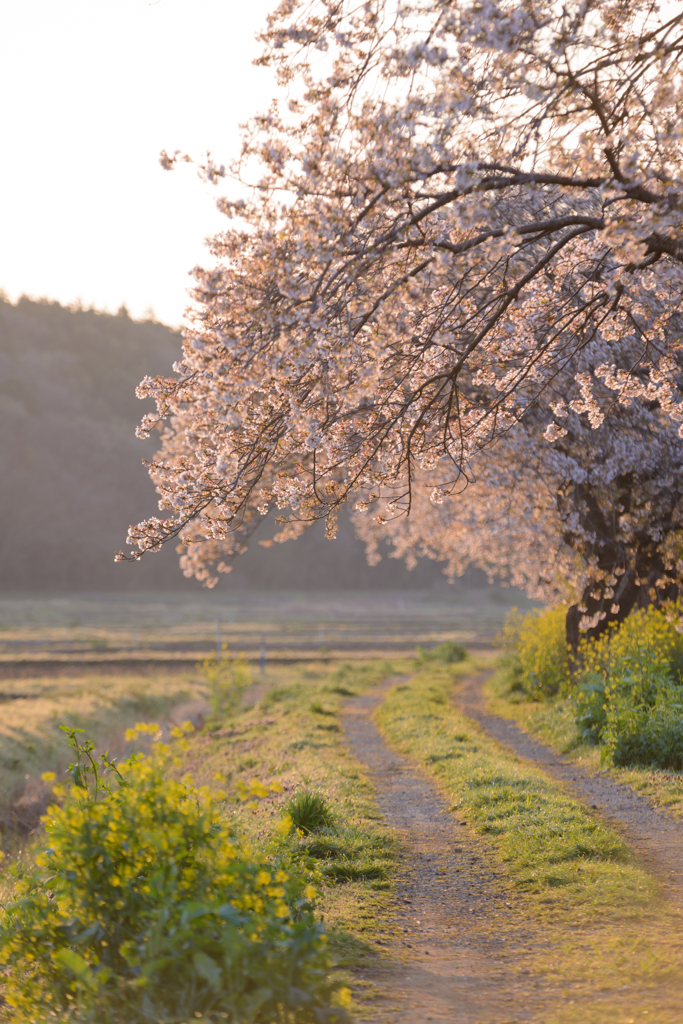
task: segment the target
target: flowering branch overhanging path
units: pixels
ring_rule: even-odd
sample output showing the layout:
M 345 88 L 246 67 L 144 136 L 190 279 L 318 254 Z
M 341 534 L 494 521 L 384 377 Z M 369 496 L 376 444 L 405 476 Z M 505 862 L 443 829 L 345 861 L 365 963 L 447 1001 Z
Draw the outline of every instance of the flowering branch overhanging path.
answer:
M 680 569 L 681 491 L 681 290 L 683 282 L 682 83 L 683 11 L 634 0 L 549 2 L 368 0 L 283 0 L 263 32 L 263 63 L 274 66 L 288 97 L 249 125 L 235 174 L 256 175 L 250 200 L 219 200 L 227 228 L 210 243 L 218 268 L 194 270 L 196 309 L 174 377 L 144 380 L 138 393 L 156 398 L 158 413 L 145 417 L 141 431 L 162 430 L 161 452 L 149 467 L 167 517 L 152 517 L 129 531 L 135 557 L 176 538 L 184 571 L 211 586 L 245 545 L 262 515 L 275 508 L 285 512 L 281 540 L 324 517 L 333 536 L 337 509 L 346 502 L 365 516 L 361 528 L 371 546 L 381 526 L 403 557 L 423 553 L 446 559 L 453 573 L 472 560 L 537 594 L 561 593 L 576 604 L 572 630 L 599 631 L 644 599 L 657 601 L 675 592 Z M 226 172 L 208 161 L 202 172 L 213 181 Z

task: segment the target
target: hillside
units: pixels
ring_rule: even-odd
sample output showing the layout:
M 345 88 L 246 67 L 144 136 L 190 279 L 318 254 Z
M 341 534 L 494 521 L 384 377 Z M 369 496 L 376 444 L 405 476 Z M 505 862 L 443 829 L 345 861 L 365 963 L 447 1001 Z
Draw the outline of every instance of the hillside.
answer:
M 124 545 L 127 525 L 157 511 L 156 495 L 140 459 L 154 453 L 155 439 L 143 443 L 135 437 L 135 427 L 148 405 L 135 399 L 135 386 L 144 375 L 168 372 L 180 349 L 179 336 L 157 321 L 134 322 L 125 311 L 112 315 L 23 298 L 15 305 L 0 299 L 0 475 L 0 591 L 47 591 L 197 589 L 199 585 L 182 577 L 174 550 L 166 550 L 137 564 L 114 564 L 113 553 Z M 257 545 L 242 558 L 220 589 L 253 588 L 425 587 L 444 580 L 438 567 L 426 563 L 410 574 L 401 563 L 386 559 L 375 569 L 366 565 L 362 547 L 346 524 L 334 543 L 313 531 L 300 541 L 265 550 Z

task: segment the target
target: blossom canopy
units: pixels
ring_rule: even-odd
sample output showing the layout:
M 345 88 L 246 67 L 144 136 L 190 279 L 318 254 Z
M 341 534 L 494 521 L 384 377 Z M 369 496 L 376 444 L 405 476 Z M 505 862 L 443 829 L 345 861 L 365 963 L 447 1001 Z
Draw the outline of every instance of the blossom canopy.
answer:
M 149 468 L 168 516 L 150 518 L 129 531 L 136 557 L 176 537 L 184 571 L 211 585 L 245 544 L 262 515 L 277 507 L 284 514 L 283 538 L 324 517 L 333 536 L 336 511 L 347 501 L 358 513 L 372 508 L 380 525 L 422 508 L 400 543 L 420 547 L 420 528 L 471 481 L 485 477 L 493 488 L 497 470 L 513 457 L 520 465 L 518 503 L 537 486 L 534 509 L 548 508 L 547 525 L 577 557 L 564 559 L 577 587 L 624 572 L 668 588 L 676 573 L 671 537 L 679 527 L 676 484 L 672 510 L 662 498 L 646 529 L 654 555 L 642 570 L 627 562 L 628 528 L 605 556 L 596 554 L 596 519 L 585 514 L 598 488 L 615 488 L 608 519 L 636 514 L 623 505 L 647 445 L 652 457 L 634 484 L 641 521 L 647 520 L 648 481 L 656 478 L 658 495 L 680 474 L 681 390 L 680 306 L 683 277 L 682 86 L 683 10 L 638 0 L 528 0 L 524 4 L 505 0 L 284 0 L 267 21 L 261 61 L 274 67 L 286 96 L 249 125 L 234 173 L 253 183 L 249 199 L 219 199 L 227 227 L 210 242 L 218 266 L 195 270 L 194 311 L 175 378 L 145 379 L 138 393 L 156 398 L 158 413 L 144 418 L 143 433 L 163 423 L 161 451 Z M 202 172 L 214 181 L 229 173 L 209 161 Z M 588 470 L 579 456 L 593 446 Z

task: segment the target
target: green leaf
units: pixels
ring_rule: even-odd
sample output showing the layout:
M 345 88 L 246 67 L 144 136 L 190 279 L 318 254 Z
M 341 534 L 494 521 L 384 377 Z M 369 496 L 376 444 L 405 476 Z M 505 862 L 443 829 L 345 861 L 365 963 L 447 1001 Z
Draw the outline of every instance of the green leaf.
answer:
M 222 973 L 221 969 L 211 957 L 201 951 L 195 953 L 193 957 L 194 965 L 198 975 L 208 982 L 215 991 L 219 991 L 221 986 Z
M 197 918 L 215 913 L 215 908 L 196 901 L 192 901 L 187 904 L 182 912 L 180 920 L 181 926 L 185 927 Z
M 68 948 L 64 948 L 53 954 L 54 960 L 74 974 L 78 980 L 90 987 L 96 987 L 96 983 L 94 979 L 92 970 L 89 964 L 76 952 Z

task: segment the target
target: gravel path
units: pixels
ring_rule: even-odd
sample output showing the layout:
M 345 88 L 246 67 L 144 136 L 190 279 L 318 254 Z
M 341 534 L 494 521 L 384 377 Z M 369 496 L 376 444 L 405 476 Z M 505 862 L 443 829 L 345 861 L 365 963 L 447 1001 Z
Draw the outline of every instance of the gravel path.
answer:
M 457 691 L 456 703 L 461 712 L 479 723 L 485 732 L 524 758 L 535 763 L 549 775 L 566 784 L 571 791 L 613 826 L 617 828 L 642 859 L 646 867 L 661 881 L 668 896 L 678 903 L 683 901 L 683 823 L 677 821 L 658 810 L 628 787 L 605 776 L 592 774 L 532 737 L 513 722 L 487 712 L 483 691 L 487 675 L 464 678 Z
M 347 701 L 343 723 L 349 745 L 376 785 L 379 805 L 388 826 L 399 834 L 402 851 L 395 908 L 388 945 L 403 949 L 403 966 L 369 963 L 362 976 L 376 982 L 396 1000 L 391 1009 L 373 1009 L 372 1020 L 389 1019 L 401 1024 L 422 1024 L 427 1021 L 447 1021 L 451 1024 L 508 1024 L 533 1020 L 550 995 L 536 978 L 526 977 L 523 966 L 508 964 L 508 957 L 526 936 L 506 930 L 505 937 L 495 930 L 502 911 L 508 918 L 514 913 L 512 896 L 505 889 L 503 878 L 486 867 L 476 838 L 449 812 L 447 802 L 419 770 L 388 747 L 375 726 L 371 714 L 397 679 L 392 679 L 368 695 Z

